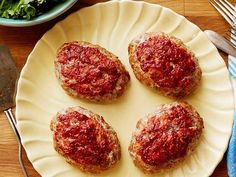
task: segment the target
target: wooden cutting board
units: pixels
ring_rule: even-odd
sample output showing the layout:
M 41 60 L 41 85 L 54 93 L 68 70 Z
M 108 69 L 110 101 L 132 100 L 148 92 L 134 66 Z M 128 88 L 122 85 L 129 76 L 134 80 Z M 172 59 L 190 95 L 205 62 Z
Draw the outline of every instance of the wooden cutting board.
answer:
M 20 71 L 26 61 L 26 59 L 36 43 L 46 31 L 50 29 L 53 25 L 64 18 L 69 14 L 79 9 L 84 6 L 88 6 L 88 4 L 81 3 L 82 2 L 78 3 L 70 10 L 65 14 L 61 16 L 56 19 L 46 23 L 32 27 L 18 28 L 6 27 L 0 26 L 0 44 L 4 44 L 9 47 L 16 64 Z M 207 0 L 146 0 L 147 2 L 156 3 L 161 5 L 172 9 L 178 13 L 184 15 L 187 19 L 191 21 L 197 25 L 203 30 L 208 29 L 212 29 L 222 34 L 226 33 L 229 28 L 228 24 L 224 20 L 208 2 Z M 16 140 L 12 131 L 4 114 L 0 112 L 0 177 L 23 177 L 18 161 L 18 146 Z M 227 171 L 226 167 L 225 158 L 224 158 L 217 167 L 211 177 L 227 177 Z M 30 177 L 36 177 L 40 176 L 33 168 L 24 152 L 23 158 Z M 96 0 L 89 0 L 88 3 L 99 2 Z M 227 61 L 227 56 L 221 53 L 223 58 Z M 231 1 L 232 3 L 236 3 L 236 1 Z

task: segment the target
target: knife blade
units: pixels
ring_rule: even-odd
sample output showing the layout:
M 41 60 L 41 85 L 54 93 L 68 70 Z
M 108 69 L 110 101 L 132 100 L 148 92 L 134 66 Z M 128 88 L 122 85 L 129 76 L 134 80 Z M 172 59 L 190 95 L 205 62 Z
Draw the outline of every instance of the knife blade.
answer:
M 211 30 L 205 30 L 204 32 L 210 41 L 219 49 L 229 55 L 236 57 L 236 50 L 224 37 L 217 33 Z

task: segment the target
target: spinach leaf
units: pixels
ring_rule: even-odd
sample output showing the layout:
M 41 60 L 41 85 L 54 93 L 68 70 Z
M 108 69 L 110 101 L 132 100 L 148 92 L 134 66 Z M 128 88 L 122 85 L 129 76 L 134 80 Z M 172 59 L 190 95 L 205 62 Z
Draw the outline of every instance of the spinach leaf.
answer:
M 40 15 L 59 3 L 66 1 L 64 0 L 0 0 L 0 17 L 16 19 L 28 19 L 28 20 Z

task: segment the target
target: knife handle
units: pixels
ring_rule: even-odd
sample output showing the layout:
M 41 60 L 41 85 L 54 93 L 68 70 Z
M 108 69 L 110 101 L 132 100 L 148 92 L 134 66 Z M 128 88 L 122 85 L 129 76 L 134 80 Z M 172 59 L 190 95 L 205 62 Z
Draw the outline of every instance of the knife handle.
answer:
M 22 169 L 24 176 L 24 177 L 28 177 L 28 175 L 25 167 L 24 164 L 22 157 L 22 148 L 21 139 L 19 133 L 17 129 L 16 121 L 11 109 L 11 108 L 8 109 L 3 112 L 5 113 L 8 120 L 12 128 L 14 133 L 16 136 L 17 141 L 19 146 L 18 156 L 20 165 Z

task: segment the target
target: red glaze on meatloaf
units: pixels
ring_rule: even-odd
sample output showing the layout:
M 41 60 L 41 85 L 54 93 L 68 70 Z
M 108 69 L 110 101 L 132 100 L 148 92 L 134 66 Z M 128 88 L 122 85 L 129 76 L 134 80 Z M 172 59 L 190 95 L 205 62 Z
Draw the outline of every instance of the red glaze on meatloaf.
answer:
M 105 102 L 110 101 L 122 95 L 130 79 L 129 75 L 125 68 L 117 57 L 113 54 L 109 52 L 105 49 L 97 45 L 92 44 L 87 42 L 71 42 L 63 44 L 61 48 L 58 50 L 57 55 L 55 62 L 56 70 L 56 74 L 62 86 L 70 95 L 87 99 L 93 101 L 98 101 Z
M 199 84 L 201 77 L 201 70 L 198 63 L 197 59 L 193 53 L 184 45 L 182 41 L 172 36 L 162 33 L 147 33 L 139 36 L 132 40 L 129 46 L 129 53 L 130 63 L 133 69 L 135 75 L 141 82 L 150 87 L 155 89 L 164 95 L 176 98 L 180 98 L 190 94 Z
M 87 171 L 93 173 L 97 173 L 108 169 L 119 161 L 121 152 L 120 151 L 120 146 L 119 141 L 115 132 L 104 120 L 103 117 L 93 113 L 92 112 L 80 107 L 75 107 L 73 108 L 68 108 L 61 112 L 57 113 L 56 117 L 51 121 L 51 130 L 53 131 L 54 145 L 55 149 L 66 159 L 66 161 L 76 166 L 82 170 Z
M 163 105 L 159 107 L 155 112 L 150 114 L 146 117 L 138 122 L 129 147 L 129 151 L 132 158 L 136 166 L 137 166 L 145 172 L 150 173 L 158 172 L 162 169 L 170 168 L 175 166 L 187 156 L 190 152 L 194 150 L 199 140 L 203 127 L 203 120 L 195 110 L 190 105 L 185 102 L 174 102 L 174 103 Z

